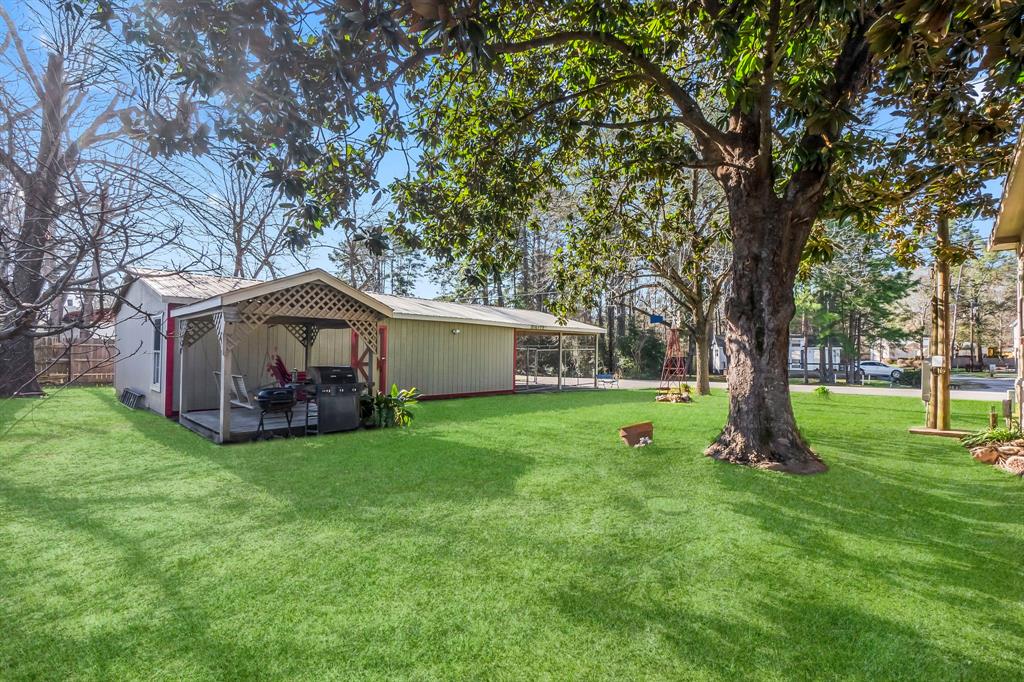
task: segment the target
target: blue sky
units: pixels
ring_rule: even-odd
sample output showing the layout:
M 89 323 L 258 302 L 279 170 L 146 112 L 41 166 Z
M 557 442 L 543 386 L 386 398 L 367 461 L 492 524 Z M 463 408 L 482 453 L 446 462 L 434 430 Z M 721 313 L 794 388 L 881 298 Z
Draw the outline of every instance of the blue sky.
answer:
M 331 248 L 338 243 L 340 236 L 336 230 L 330 229 L 317 241 L 315 246 L 309 251 L 308 267 L 319 267 L 331 272 L 335 269 L 328 257 Z M 407 171 L 407 157 L 402 151 L 393 151 L 385 156 L 379 167 L 377 178 L 382 187 L 388 186 L 394 179 L 405 175 Z M 414 290 L 415 295 L 426 298 L 432 298 L 440 293 L 438 285 L 421 273 L 417 278 Z M 11 6 L 7 4 L 7 0 L 2 0 L 17 21 L 27 18 L 29 3 L 16 2 Z M 992 220 L 987 219 L 975 221 L 974 228 L 980 236 L 987 237 L 991 229 Z M 998 197 L 1002 188 L 1002 180 L 990 182 L 987 188 L 989 192 Z M 286 272 L 301 269 L 300 264 L 285 265 Z M 33 38 L 38 37 L 27 31 L 24 36 L 27 42 L 34 42 Z M 411 156 L 415 159 L 417 150 L 411 149 Z

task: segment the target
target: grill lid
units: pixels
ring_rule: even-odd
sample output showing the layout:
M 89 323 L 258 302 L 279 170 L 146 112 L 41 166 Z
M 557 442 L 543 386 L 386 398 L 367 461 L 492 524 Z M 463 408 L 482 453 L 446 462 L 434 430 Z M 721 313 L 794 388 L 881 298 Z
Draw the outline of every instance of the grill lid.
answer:
M 314 384 L 347 384 L 358 383 L 356 372 L 354 368 L 350 366 L 314 366 L 309 368 L 309 377 Z
M 292 388 L 286 387 L 272 387 L 259 390 L 256 394 L 256 400 L 264 410 L 270 407 L 293 406 L 296 401 L 295 392 Z

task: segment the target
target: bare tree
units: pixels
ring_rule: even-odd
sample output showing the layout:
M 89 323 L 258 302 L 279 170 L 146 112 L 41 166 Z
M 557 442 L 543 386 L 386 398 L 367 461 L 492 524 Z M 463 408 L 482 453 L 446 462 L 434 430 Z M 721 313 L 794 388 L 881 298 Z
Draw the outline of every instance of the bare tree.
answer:
M 0 395 L 37 392 L 33 346 L 34 339 L 92 327 L 115 305 L 130 280 L 130 266 L 147 260 L 181 239 L 181 224 L 158 212 L 167 183 L 152 178 L 133 121 L 168 100 L 166 90 L 139 82 L 131 72 L 119 67 L 110 35 L 96 28 L 88 19 L 60 9 L 23 7 L 17 21 L 0 5 L 0 196 Z M 67 320 L 62 312 L 69 297 L 92 312 Z M 178 101 L 176 116 L 188 118 L 189 110 Z
M 191 218 L 190 231 L 199 242 L 210 246 L 201 257 L 206 269 L 232 276 L 254 279 L 277 275 L 285 260 L 300 265 L 305 263 L 305 251 L 292 242 L 294 212 L 284 203 L 281 191 L 266 180 L 260 168 L 245 160 L 239 149 L 219 148 L 200 163 L 190 163 L 188 169 L 179 167 L 174 172 L 180 179 L 176 201 L 183 213 Z

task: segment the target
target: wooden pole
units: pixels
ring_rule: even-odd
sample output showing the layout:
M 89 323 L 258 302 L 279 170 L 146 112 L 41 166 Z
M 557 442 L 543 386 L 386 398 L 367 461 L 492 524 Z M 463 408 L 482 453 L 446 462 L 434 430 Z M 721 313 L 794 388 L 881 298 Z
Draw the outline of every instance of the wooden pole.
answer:
M 933 365 L 931 358 L 938 354 L 939 344 L 939 308 L 937 291 L 938 291 L 937 283 L 938 279 L 937 262 L 933 266 L 932 281 L 931 314 L 929 356 L 927 363 L 929 375 L 929 385 L 926 424 L 927 428 L 933 429 L 937 428 L 936 410 L 937 402 L 935 397 L 938 368 Z
M 559 391 L 562 390 L 563 384 L 563 336 L 561 332 L 558 335 L 558 359 L 557 368 L 558 372 L 557 381 L 557 387 Z
M 232 366 L 232 355 L 230 335 L 232 324 L 224 319 L 224 313 L 215 317 L 215 321 L 220 327 L 218 336 L 220 343 L 220 383 L 218 431 L 218 443 L 224 443 L 229 442 L 231 437 L 231 412 L 230 393 Z
M 1024 247 L 1019 247 L 1017 255 L 1017 292 L 1016 300 L 1017 333 L 1016 346 L 1014 350 L 1014 355 L 1016 367 L 1015 392 L 1017 403 L 1017 416 L 1019 425 L 1024 425 L 1024 366 L 1024 316 Z
M 937 321 L 938 338 L 934 355 L 942 357 L 941 366 L 937 367 L 936 382 L 932 395 L 936 402 L 935 413 L 936 429 L 946 430 L 950 429 L 950 390 L 949 385 L 951 366 L 950 291 L 949 292 L 950 278 L 949 264 L 943 256 L 944 250 L 949 244 L 949 219 L 941 216 L 938 223 L 936 269 L 936 302 L 938 310 Z
M 185 362 L 186 354 L 185 335 L 189 322 L 185 320 L 178 320 L 176 329 L 180 331 L 176 336 L 176 346 L 180 356 L 178 360 L 178 407 L 179 419 L 184 417 L 187 407 L 187 402 L 185 396 Z
M 311 326 L 307 322 L 304 326 L 304 335 L 303 339 L 304 347 L 304 370 L 308 379 L 309 373 L 310 356 L 311 346 Z

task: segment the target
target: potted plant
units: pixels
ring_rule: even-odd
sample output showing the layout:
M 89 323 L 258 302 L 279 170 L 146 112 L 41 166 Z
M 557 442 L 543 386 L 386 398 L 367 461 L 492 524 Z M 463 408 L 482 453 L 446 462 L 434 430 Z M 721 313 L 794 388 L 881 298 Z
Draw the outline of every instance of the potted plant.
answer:
M 365 428 L 373 428 L 377 426 L 376 419 L 375 399 L 373 395 L 365 394 L 360 396 L 359 407 L 361 425 Z
M 393 383 L 390 392 L 386 393 L 382 392 L 377 394 L 374 399 L 374 405 L 377 427 L 406 426 L 412 421 L 413 413 L 409 408 L 417 403 L 418 393 L 416 388 L 400 389 Z

